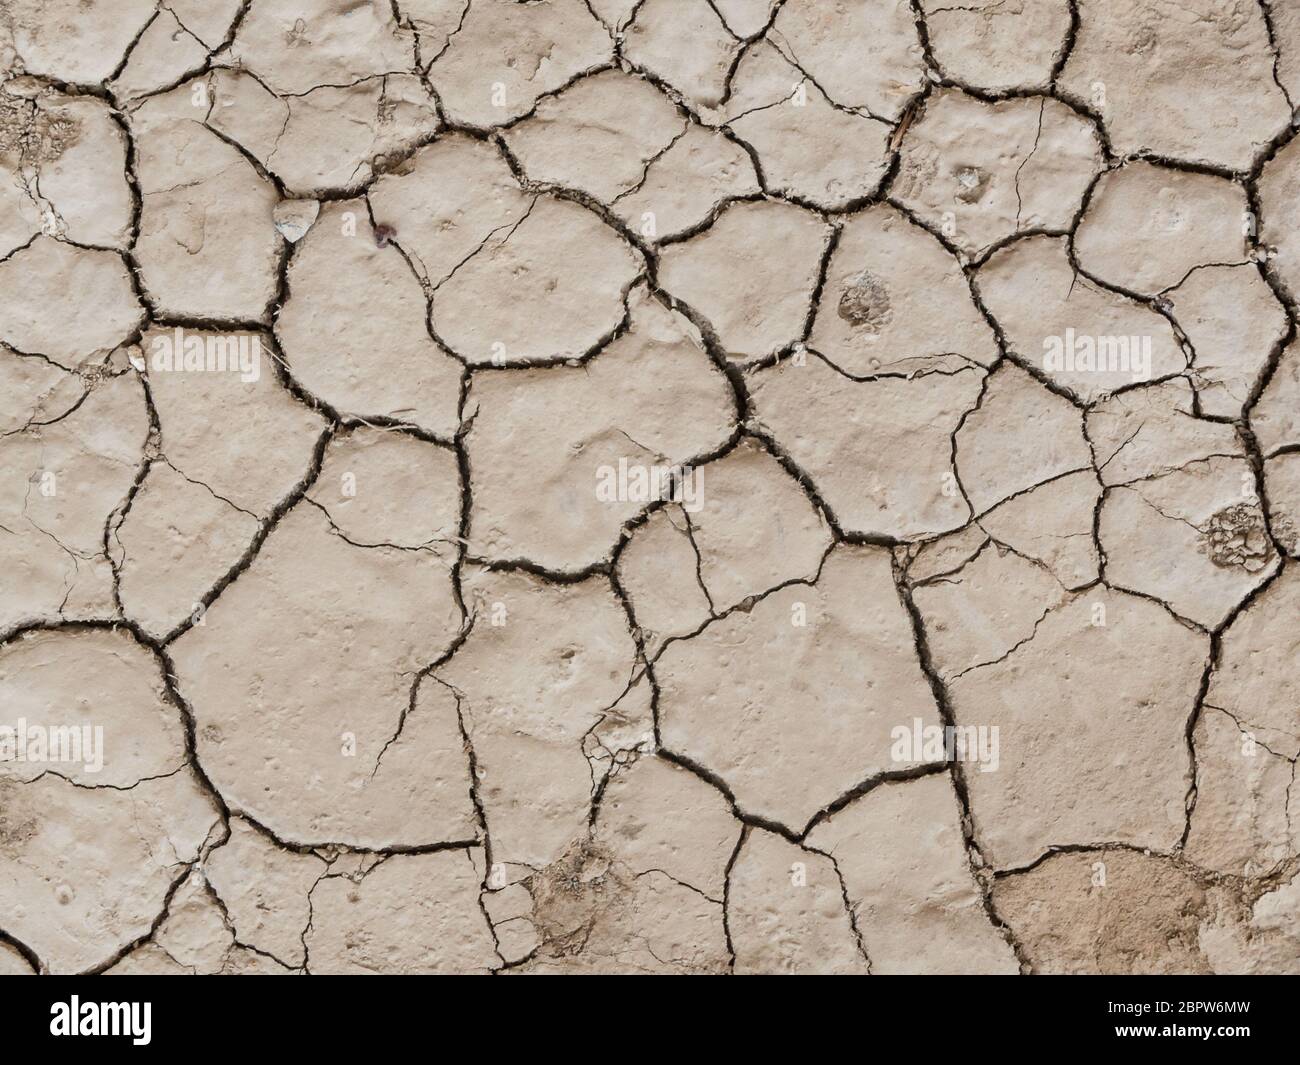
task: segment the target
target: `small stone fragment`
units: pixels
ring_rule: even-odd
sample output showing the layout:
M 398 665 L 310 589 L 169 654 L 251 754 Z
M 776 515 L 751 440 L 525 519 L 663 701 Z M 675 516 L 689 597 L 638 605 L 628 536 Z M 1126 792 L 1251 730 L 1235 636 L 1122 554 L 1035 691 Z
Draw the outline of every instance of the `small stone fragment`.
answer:
M 297 243 L 309 230 L 319 214 L 321 204 L 315 200 L 283 200 L 273 209 L 273 222 L 278 232 L 291 243 Z

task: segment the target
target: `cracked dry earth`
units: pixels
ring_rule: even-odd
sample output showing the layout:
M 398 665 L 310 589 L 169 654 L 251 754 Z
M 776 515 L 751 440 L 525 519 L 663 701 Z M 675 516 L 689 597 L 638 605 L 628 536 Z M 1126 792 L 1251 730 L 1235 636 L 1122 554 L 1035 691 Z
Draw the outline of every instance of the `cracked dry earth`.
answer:
M 0 971 L 147 973 L 1283 972 L 1300 970 L 1300 343 L 1296 337 L 1300 267 L 1300 3 L 1290 0 L 420 0 L 0 0 Z

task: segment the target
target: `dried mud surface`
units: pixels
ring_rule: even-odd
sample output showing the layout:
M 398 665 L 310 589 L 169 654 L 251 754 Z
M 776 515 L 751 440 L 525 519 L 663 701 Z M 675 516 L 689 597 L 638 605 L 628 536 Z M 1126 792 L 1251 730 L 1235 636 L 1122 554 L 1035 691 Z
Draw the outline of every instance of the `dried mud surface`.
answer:
M 0 0 L 0 973 L 1300 973 L 1300 341 L 1299 5 L 1281 0 L 408 0 Z

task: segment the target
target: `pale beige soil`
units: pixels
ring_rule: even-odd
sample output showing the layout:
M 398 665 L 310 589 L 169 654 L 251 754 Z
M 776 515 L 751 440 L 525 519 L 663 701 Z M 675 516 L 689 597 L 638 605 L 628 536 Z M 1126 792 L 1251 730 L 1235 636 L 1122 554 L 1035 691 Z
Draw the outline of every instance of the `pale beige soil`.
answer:
M 805 973 L 1300 972 L 1300 342 L 1296 338 L 1300 268 L 1300 6 L 1289 0 L 0 0 L 0 973 Z M 54 730 L 102 737 L 97 759 L 46 746 Z

